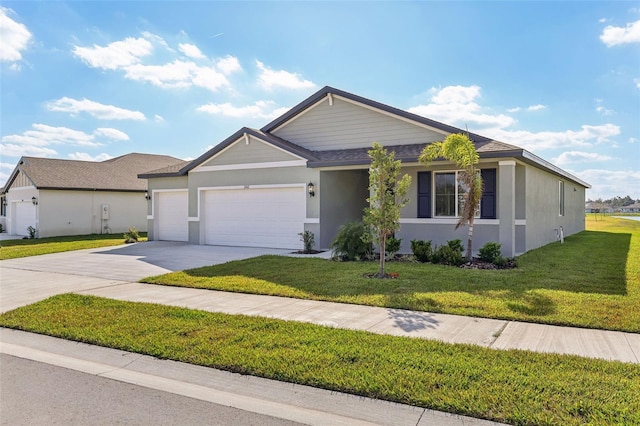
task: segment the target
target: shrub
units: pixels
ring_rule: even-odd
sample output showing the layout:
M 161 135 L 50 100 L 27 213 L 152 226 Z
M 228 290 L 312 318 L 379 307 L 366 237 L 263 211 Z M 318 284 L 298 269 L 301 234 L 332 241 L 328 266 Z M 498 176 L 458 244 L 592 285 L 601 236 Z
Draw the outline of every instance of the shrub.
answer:
M 27 229 L 27 230 L 29 234 L 28 239 L 35 239 L 37 236 L 37 230 L 33 226 L 29 226 Z
M 501 256 L 501 244 L 496 242 L 487 242 L 484 246 L 479 249 L 479 258 L 483 261 L 492 263 L 497 264 L 496 261 L 503 256 Z
M 396 253 L 400 250 L 402 239 L 398 239 L 394 237 L 389 237 L 386 242 L 386 248 L 385 248 L 387 259 L 390 259 L 394 257 Z
M 124 236 L 126 244 L 138 242 L 139 238 L 139 234 L 136 228 L 130 227 L 129 227 L 128 231 L 122 235 Z
M 3 225 L 0 223 L 0 233 L 6 232 L 4 230 L 4 229 Z
M 304 247 L 304 252 L 306 253 L 310 253 L 313 251 L 313 247 L 315 243 L 315 238 L 314 233 L 306 229 L 303 233 L 299 233 L 300 239 L 303 243 Z
M 411 249 L 413 254 L 419 262 L 428 262 L 432 260 L 433 251 L 431 246 L 432 242 L 431 240 L 427 241 L 419 240 L 413 239 L 415 240 L 411 240 Z
M 360 260 L 368 256 L 372 250 L 372 245 L 370 236 L 368 230 L 362 222 L 356 221 L 346 223 L 341 227 L 331 246 L 334 258 L 339 258 L 342 260 Z
M 447 242 L 447 244 L 439 246 L 434 252 L 433 259 L 433 263 L 440 263 L 448 265 L 457 266 L 462 265 L 465 260 L 462 254 L 464 250 L 460 239 L 455 239 Z

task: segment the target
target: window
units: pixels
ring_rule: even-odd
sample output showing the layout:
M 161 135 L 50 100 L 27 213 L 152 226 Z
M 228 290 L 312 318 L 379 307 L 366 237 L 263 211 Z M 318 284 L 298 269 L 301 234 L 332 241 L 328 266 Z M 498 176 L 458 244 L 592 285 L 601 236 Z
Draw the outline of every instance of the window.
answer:
M 457 180 L 462 171 L 440 172 L 418 172 L 418 209 L 417 218 L 445 217 L 458 217 L 463 208 L 463 199 L 466 189 Z M 496 169 L 481 169 L 481 174 L 484 184 L 483 196 L 476 214 L 476 218 L 491 219 L 496 219 Z
M 565 213 L 565 200 L 564 181 L 559 181 L 559 215 L 564 217 Z

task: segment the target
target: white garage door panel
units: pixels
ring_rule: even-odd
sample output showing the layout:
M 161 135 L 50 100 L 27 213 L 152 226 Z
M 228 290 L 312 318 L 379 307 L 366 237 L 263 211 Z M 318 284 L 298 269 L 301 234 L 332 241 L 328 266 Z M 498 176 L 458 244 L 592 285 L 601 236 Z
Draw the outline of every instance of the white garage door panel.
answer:
M 25 236 L 29 236 L 28 229 L 29 226 L 36 227 L 36 206 L 31 202 L 17 202 L 15 208 L 16 215 L 15 218 L 15 231 L 14 231 L 16 235 Z
M 205 244 L 259 247 L 288 248 L 292 249 L 301 247 L 299 233 L 304 231 L 304 220 L 306 216 L 306 197 L 305 188 L 299 187 L 287 187 L 283 188 L 260 188 L 225 190 L 214 190 L 206 191 L 204 195 L 205 227 Z
M 161 192 L 157 193 L 157 202 L 158 240 L 171 241 L 188 241 L 188 191 L 177 191 L 175 192 Z

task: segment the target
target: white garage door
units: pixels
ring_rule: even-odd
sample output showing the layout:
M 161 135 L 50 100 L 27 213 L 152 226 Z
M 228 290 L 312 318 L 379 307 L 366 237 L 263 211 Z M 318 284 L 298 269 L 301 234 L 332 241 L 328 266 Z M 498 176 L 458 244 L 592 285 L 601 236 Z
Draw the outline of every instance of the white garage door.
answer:
M 156 200 L 157 205 L 155 215 L 158 222 L 158 240 L 171 241 L 188 241 L 188 191 L 172 191 L 170 192 L 158 192 Z
M 26 236 L 30 235 L 27 230 L 29 226 L 36 227 L 36 207 L 33 203 L 29 201 L 30 202 L 20 202 L 16 203 L 15 207 L 15 226 L 14 231 L 15 235 Z
M 205 220 L 205 244 L 296 249 L 302 247 L 298 233 L 304 232 L 304 222 L 306 215 L 306 193 L 304 187 L 279 187 L 274 188 L 226 189 L 205 191 L 203 195 L 203 205 Z

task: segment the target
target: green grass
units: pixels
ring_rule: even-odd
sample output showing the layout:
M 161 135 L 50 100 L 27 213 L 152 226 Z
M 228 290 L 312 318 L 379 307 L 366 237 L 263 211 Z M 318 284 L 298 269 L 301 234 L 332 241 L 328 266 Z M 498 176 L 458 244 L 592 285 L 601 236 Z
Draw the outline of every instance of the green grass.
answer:
M 124 238 L 122 234 L 92 234 L 90 235 L 51 237 L 34 239 L 24 239 L 0 241 L 0 260 L 32 256 L 84 249 L 114 246 L 119 245 L 124 243 Z M 146 233 L 139 233 L 144 237 L 140 241 L 146 240 Z
M 525 425 L 640 424 L 640 365 L 586 359 L 573 356 L 531 353 L 523 351 L 497 351 L 470 345 L 452 345 L 433 341 L 378 335 L 361 331 L 343 330 L 307 324 L 255 317 L 237 316 L 156 305 L 111 300 L 94 297 L 65 294 L 0 315 L 0 325 L 129 351 L 247 374 L 356 394 L 507 423 Z
M 470 270 L 438 265 L 411 263 L 387 263 L 387 271 L 399 273 L 398 279 L 383 280 L 364 278 L 363 274 L 377 271 L 377 264 L 362 262 L 333 262 L 320 259 L 266 256 L 147 278 L 141 281 L 150 283 L 281 296 L 483 317 L 634 332 L 640 332 L 640 222 L 609 217 L 595 219 L 590 215 L 587 220 L 587 231 L 566 238 L 565 244 L 554 243 L 518 257 L 518 268 L 509 270 Z

